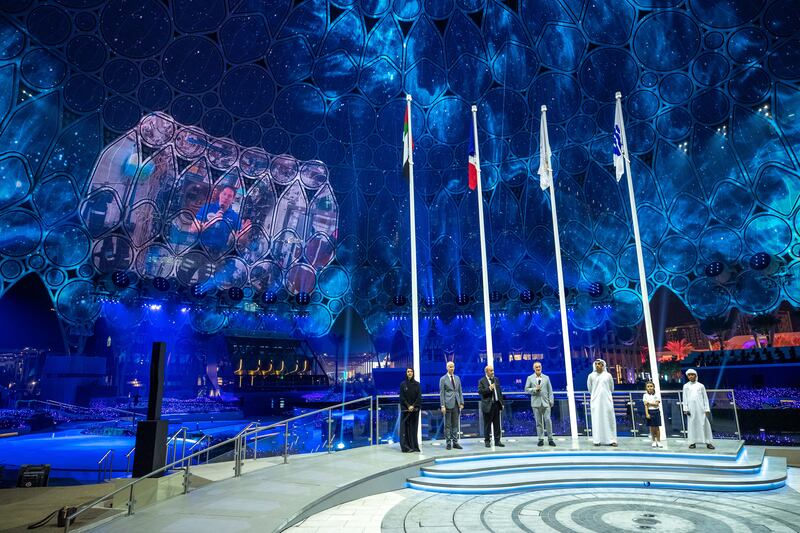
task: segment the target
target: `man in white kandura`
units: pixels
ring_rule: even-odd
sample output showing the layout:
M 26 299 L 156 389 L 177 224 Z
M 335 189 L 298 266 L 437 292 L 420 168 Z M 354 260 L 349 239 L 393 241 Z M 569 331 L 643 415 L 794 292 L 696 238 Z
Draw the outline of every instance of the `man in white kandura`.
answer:
M 695 449 L 697 443 L 705 444 L 708 449 L 714 449 L 712 431 L 709 419 L 710 414 L 710 406 L 705 386 L 698 381 L 697 372 L 693 369 L 687 369 L 686 374 L 688 382 L 684 384 L 682 405 L 684 414 L 687 418 L 687 440 L 691 449 Z
M 599 359 L 594 362 L 595 371 L 588 376 L 587 387 L 590 394 L 592 440 L 595 446 L 606 445 L 617 447 L 616 422 L 615 418 L 612 393 L 614 389 L 614 383 L 610 373 L 606 371 L 606 364 L 604 360 Z

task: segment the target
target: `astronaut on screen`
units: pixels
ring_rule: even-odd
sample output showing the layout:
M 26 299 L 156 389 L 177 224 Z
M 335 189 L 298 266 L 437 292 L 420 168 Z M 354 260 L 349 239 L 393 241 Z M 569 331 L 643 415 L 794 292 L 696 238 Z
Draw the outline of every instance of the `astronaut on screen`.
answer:
M 205 204 L 197 211 L 195 230 L 201 232 L 201 241 L 210 252 L 217 254 L 223 254 L 229 247 L 229 240 L 231 236 L 235 239 L 250 229 L 251 221 L 246 219 L 242 225 L 239 215 L 233 207 L 237 197 L 236 189 L 233 185 L 225 184 L 218 189 L 217 200 Z

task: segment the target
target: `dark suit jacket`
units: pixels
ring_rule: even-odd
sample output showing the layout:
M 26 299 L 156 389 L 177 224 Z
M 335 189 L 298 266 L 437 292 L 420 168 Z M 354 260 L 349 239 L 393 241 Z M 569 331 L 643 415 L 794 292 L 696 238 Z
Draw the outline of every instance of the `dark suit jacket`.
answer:
M 480 403 L 482 412 L 487 413 L 491 412 L 492 403 L 494 400 L 494 392 L 490 388 L 490 383 L 487 377 L 485 375 L 479 382 L 478 391 L 481 397 L 481 401 Z M 494 382 L 497 393 L 497 397 L 500 404 L 500 409 L 502 409 L 504 400 L 501 387 L 498 379 L 495 375 Z

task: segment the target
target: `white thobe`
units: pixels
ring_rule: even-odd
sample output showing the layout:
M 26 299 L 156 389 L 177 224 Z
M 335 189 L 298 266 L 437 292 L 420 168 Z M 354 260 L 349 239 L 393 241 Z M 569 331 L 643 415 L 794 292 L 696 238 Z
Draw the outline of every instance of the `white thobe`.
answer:
M 587 379 L 587 387 L 590 394 L 591 418 L 592 439 L 594 444 L 607 444 L 616 443 L 617 437 L 612 393 L 614 388 L 613 378 L 606 370 L 600 373 L 592 372 Z
M 710 406 L 704 385 L 696 381 L 694 382 L 687 382 L 683 387 L 683 412 L 688 413 L 687 420 L 687 439 L 689 444 L 703 443 L 707 444 L 711 444 L 713 440 L 712 431 L 706 412 L 710 412 Z

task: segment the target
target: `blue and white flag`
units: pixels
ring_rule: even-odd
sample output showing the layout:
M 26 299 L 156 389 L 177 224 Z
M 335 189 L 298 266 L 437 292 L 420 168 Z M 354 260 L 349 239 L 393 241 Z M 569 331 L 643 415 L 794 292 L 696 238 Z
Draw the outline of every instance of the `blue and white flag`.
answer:
M 613 139 L 614 143 L 613 152 L 613 160 L 615 168 L 616 180 L 620 181 L 625 172 L 625 159 L 628 158 L 623 119 L 620 93 L 617 93 Z
M 540 163 L 538 171 L 540 178 L 540 185 L 542 190 L 546 190 L 553 185 L 553 173 L 551 163 L 552 154 L 549 141 L 546 118 L 546 106 L 542 106 L 541 110 L 540 133 Z

